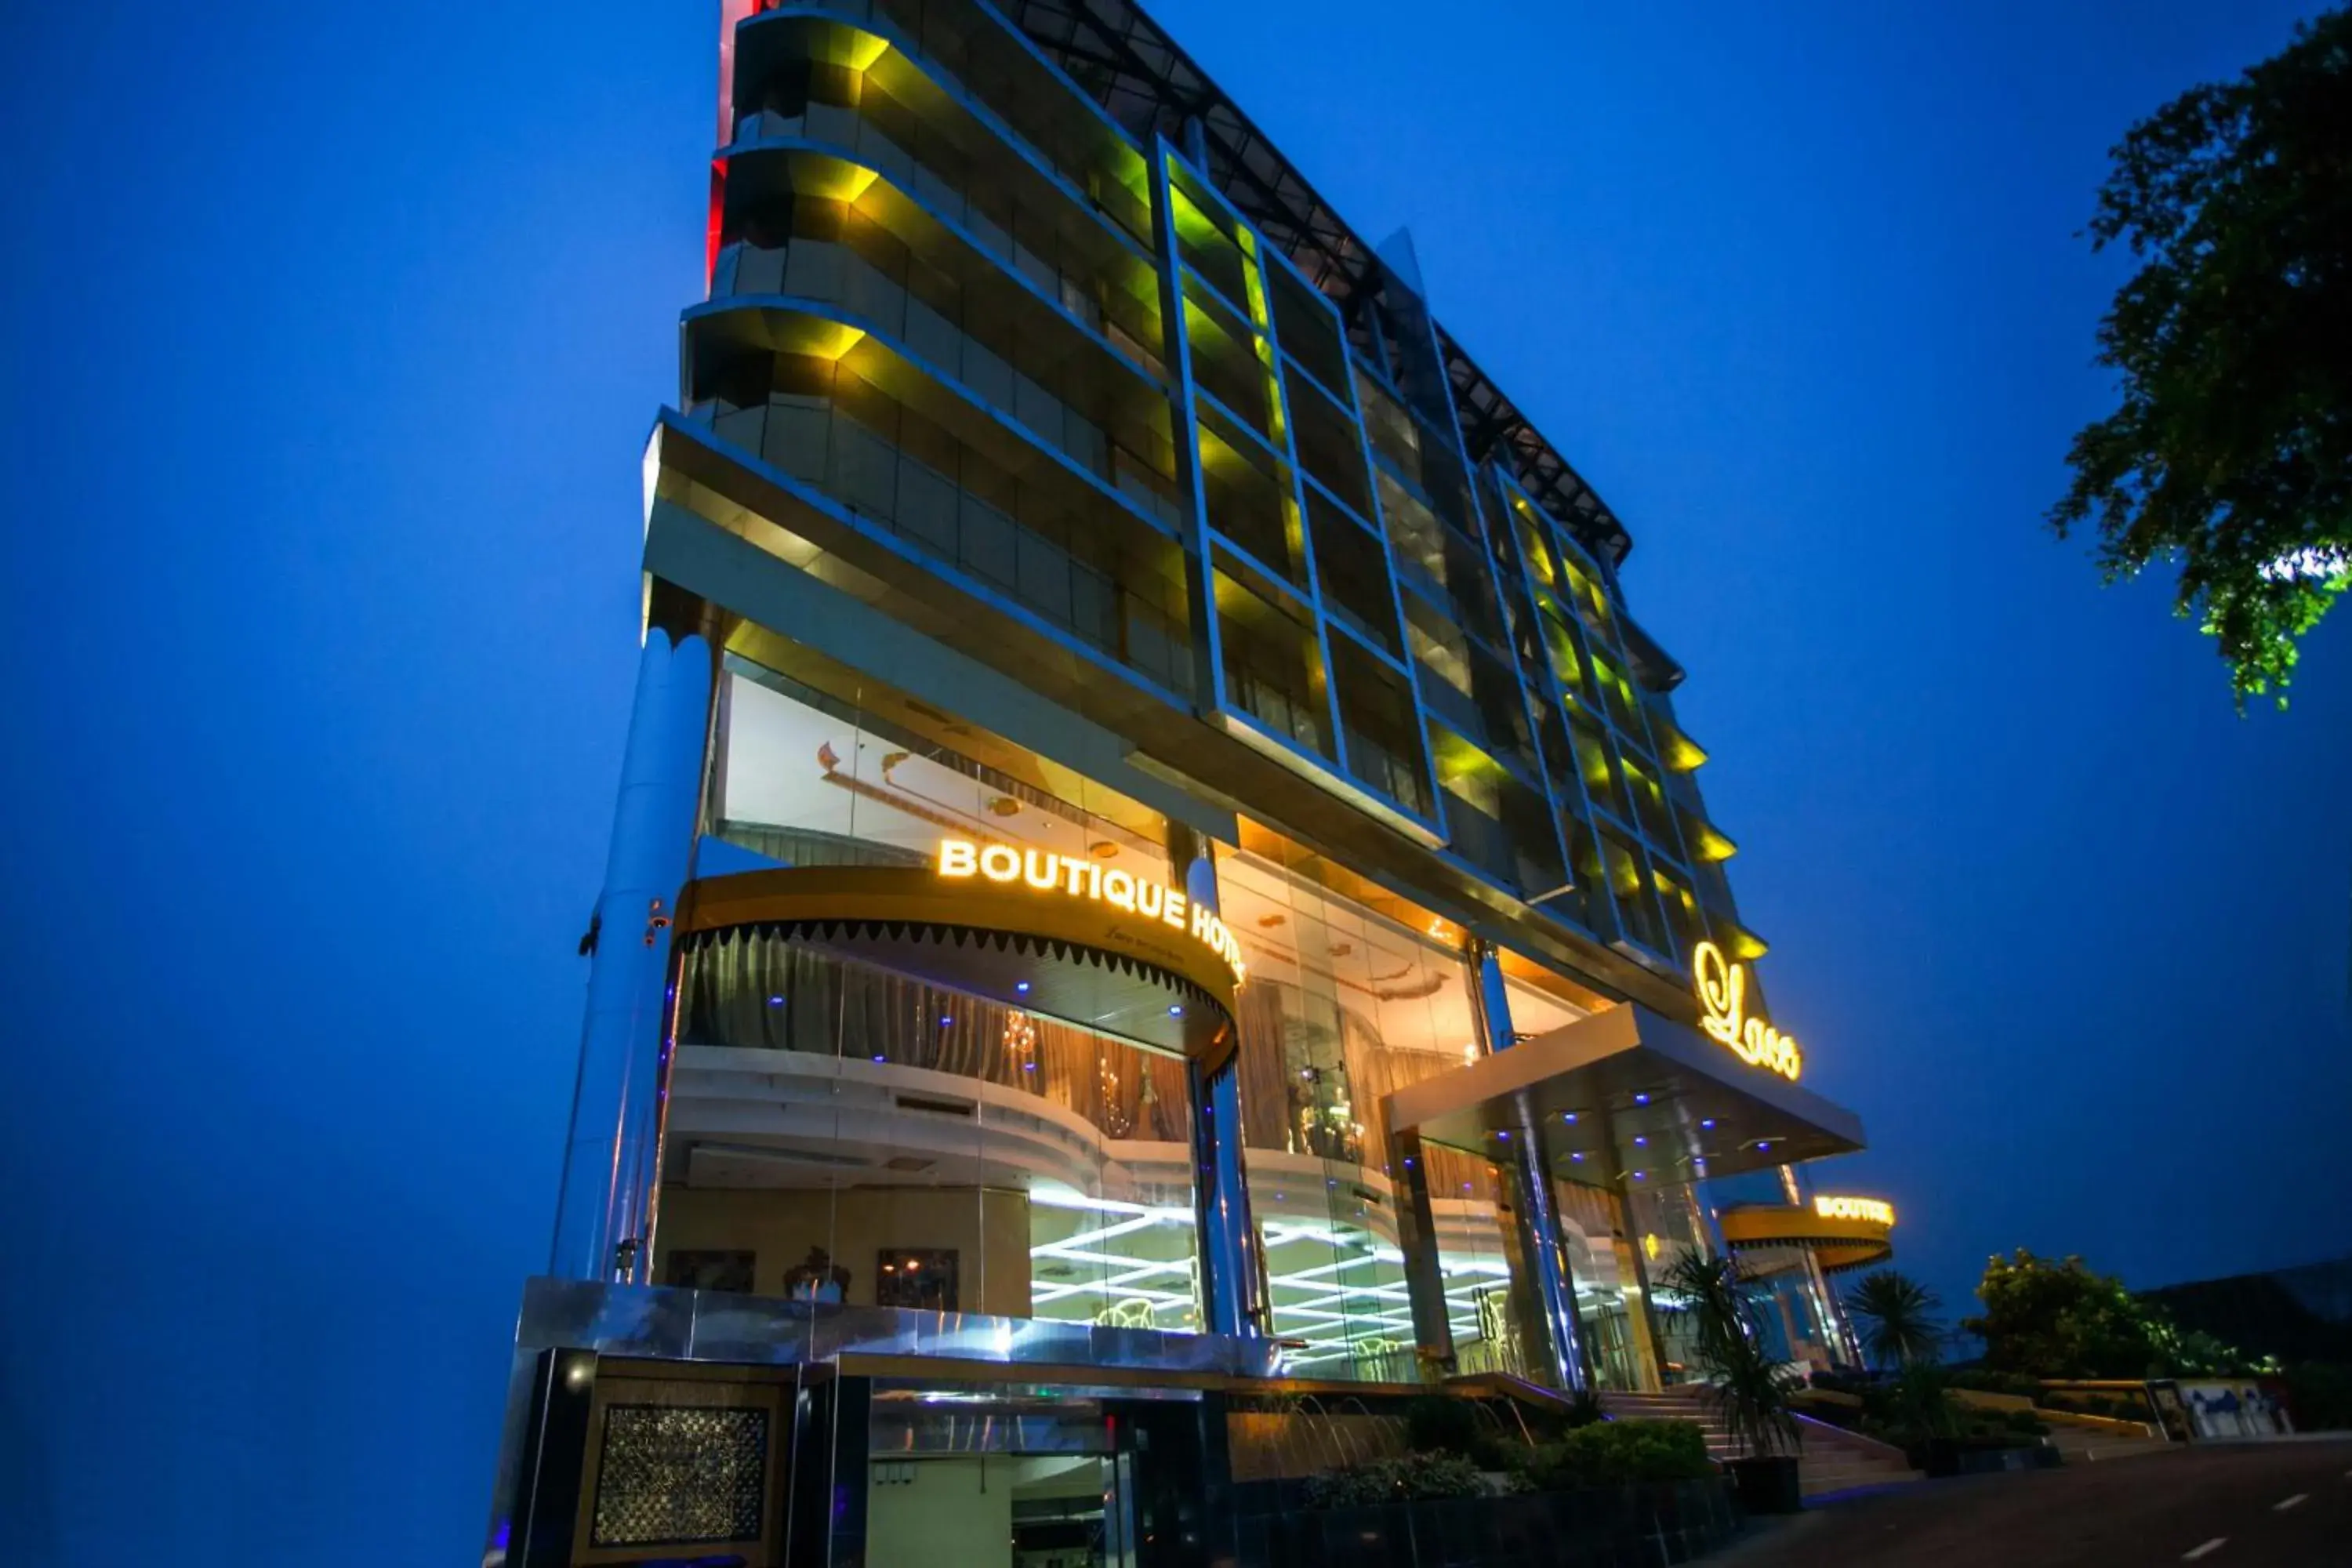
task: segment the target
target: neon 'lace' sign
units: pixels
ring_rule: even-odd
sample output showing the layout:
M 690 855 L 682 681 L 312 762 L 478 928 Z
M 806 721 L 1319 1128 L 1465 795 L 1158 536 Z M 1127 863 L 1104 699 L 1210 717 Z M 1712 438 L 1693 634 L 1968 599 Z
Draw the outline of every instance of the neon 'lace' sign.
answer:
M 1716 942 L 1699 942 L 1693 953 L 1694 989 L 1705 1013 L 1700 1021 L 1702 1029 L 1750 1065 L 1762 1066 L 1793 1081 L 1800 1078 L 1802 1058 L 1796 1040 L 1747 1012 L 1747 973 L 1745 965 L 1728 961 Z

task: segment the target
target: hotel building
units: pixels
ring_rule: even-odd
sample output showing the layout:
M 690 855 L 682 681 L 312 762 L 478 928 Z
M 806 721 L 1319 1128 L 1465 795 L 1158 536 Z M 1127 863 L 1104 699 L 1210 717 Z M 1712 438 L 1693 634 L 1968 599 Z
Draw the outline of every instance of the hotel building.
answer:
M 1406 239 L 1368 245 L 1154 22 L 1122 0 L 724 4 L 705 299 L 682 315 L 680 393 L 645 452 L 644 645 L 604 893 L 553 1258 L 526 1291 L 493 1524 L 492 1559 L 537 1565 L 727 1557 L 755 1564 L 1243 1561 L 1234 1483 L 1285 1472 L 1285 1413 L 1348 1395 L 1370 1421 L 1403 1393 L 1653 1392 L 1684 1375 L 1675 1300 L 1653 1284 L 1688 1251 L 1745 1253 L 1789 1361 L 1853 1360 L 1824 1271 L 1884 1257 L 1890 1215 L 1814 1200 L 1802 1163 L 1861 1146 L 1858 1119 L 1803 1088 L 1801 1048 L 1771 1026 L 1726 868 L 1736 847 L 1700 792 L 1704 746 L 1675 717 L 1682 667 L 1636 620 L 1624 586 L 1629 530 L 1433 313 Z

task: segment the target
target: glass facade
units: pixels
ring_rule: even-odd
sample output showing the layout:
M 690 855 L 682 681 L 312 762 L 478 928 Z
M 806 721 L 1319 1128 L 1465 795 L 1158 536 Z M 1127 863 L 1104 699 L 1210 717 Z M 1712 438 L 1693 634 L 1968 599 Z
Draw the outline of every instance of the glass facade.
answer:
M 1753 957 L 1719 866 L 1732 846 L 1707 818 L 1692 773 L 1706 755 L 1675 724 L 1668 693 L 1682 673 L 1626 616 L 1617 576 L 1622 530 L 1553 459 L 1525 466 L 1483 439 L 1475 381 L 1411 284 L 1379 262 L 1336 280 L 1272 237 L 1182 139 L 1137 135 L 1076 92 L 987 9 L 940 0 L 757 7 L 732 37 L 709 302 L 688 312 L 685 410 L 723 451 L 1003 615 L 1086 655 L 1181 718 L 1186 710 L 1419 843 L 1388 869 L 1432 867 L 1546 936 L 1677 976 L 1703 941 Z M 858 1258 L 845 1290 L 866 1300 L 887 1257 L 955 1254 L 923 1265 L 925 1301 L 1165 1328 L 1202 1327 L 1191 1134 L 1202 1108 L 1183 1064 L 1141 1046 L 772 933 L 729 933 L 686 945 L 677 1039 L 680 1081 L 701 1086 L 705 1061 L 828 1097 L 799 1153 L 754 1159 L 722 1095 L 672 1094 L 658 1268 L 695 1270 L 683 1215 L 802 1205 L 807 1217 L 753 1254 L 754 1289 L 819 1252 Z M 1233 1020 L 1258 1315 L 1294 1368 L 1321 1376 L 1411 1380 L 1417 1357 L 1384 1099 L 1486 1054 L 1463 926 L 1345 896 L 1307 821 L 1244 819 L 1213 846 L 1207 882 L 1250 965 Z M 1170 819 L 992 734 L 975 754 L 734 656 L 719 692 L 705 832 L 766 865 L 922 866 L 948 831 L 1177 877 Z M 1680 1364 L 1675 1315 L 1643 1282 L 1706 1240 L 1690 1189 L 1663 1171 L 1563 1176 L 1559 1219 L 1601 1382 L 1646 1387 Z M 1431 1146 L 1426 1174 L 1456 1366 L 1528 1371 L 1505 1171 L 1487 1154 Z M 923 1152 L 872 1163 L 840 1100 L 912 1104 Z M 1519 1037 L 1570 1023 L 1587 1008 L 1517 984 L 1508 1008 Z M 833 1197 L 704 1198 L 706 1180 Z
M 1265 1380 L 1358 1400 L 1357 1452 L 1394 1440 L 1380 1401 L 1460 1378 L 1653 1394 L 1696 1373 L 1673 1267 L 1727 1247 L 1726 1214 L 1803 1211 L 1802 1176 L 1759 1163 L 1772 1140 L 1856 1148 L 1860 1125 L 1732 1053 L 1702 1068 L 1646 1037 L 1702 1041 L 1694 963 L 1760 957 L 1723 873 L 1735 844 L 1710 818 L 1671 696 L 1685 673 L 1631 616 L 1619 574 L 1632 542 L 1613 514 L 1432 315 L 1409 252 L 1368 247 L 1132 7 L 986 6 L 971 0 L 727 0 L 705 299 L 684 312 L 679 407 L 659 419 L 646 459 L 646 648 L 595 959 L 554 1272 L 583 1287 L 657 1287 L 625 1368 L 575 1379 L 567 1340 L 517 1384 L 537 1421 L 584 1387 L 582 1420 L 683 1452 L 689 1429 L 734 1444 L 729 1474 L 787 1468 L 710 1514 L 752 1562 L 860 1559 L 1092 1563 L 1199 1532 L 1218 1466 L 1280 1480 L 1311 1461 Z M 1748 1218 L 1740 1231 L 1767 1335 L 1784 1360 L 1828 1364 L 1851 1353 L 1804 1227 Z M 646 1351 L 680 1321 L 718 1348 Z
M 690 1286 L 719 1276 L 749 1293 L 1196 1331 L 1200 1322 L 1190 1154 L 1191 1091 L 1183 1061 L 1109 1034 L 845 956 L 807 937 L 745 926 L 698 936 L 684 944 L 655 1269 L 663 1282 Z M 1161 837 L 1000 773 L 748 661 L 730 659 L 721 688 L 707 829 L 727 846 L 778 868 L 925 866 L 942 834 L 964 834 L 1160 873 L 1168 856 Z

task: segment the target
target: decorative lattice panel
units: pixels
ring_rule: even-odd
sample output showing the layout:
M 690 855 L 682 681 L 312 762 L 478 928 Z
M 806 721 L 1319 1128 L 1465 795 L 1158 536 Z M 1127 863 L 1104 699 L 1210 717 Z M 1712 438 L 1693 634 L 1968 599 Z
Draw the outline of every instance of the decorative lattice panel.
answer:
M 757 1539 L 763 1531 L 765 1464 L 769 1435 L 769 1411 L 756 1408 L 616 1405 L 606 1408 L 591 1534 L 594 1547 L 627 1547 Z

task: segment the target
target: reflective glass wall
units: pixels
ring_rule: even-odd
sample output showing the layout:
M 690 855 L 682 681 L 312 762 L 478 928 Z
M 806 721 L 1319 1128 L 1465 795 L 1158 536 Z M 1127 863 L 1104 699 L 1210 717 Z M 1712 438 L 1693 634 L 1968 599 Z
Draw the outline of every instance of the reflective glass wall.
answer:
M 828 1300 L 1182 1330 L 1199 1329 L 1186 1064 L 1071 1021 L 948 988 L 777 931 L 746 927 L 687 938 L 659 1200 L 654 1278 L 664 1283 Z M 923 866 L 944 834 L 1045 848 L 1164 879 L 1167 855 L 1150 822 L 1091 813 L 1046 774 L 1021 780 L 771 671 L 731 658 L 725 675 L 708 827 L 723 844 L 704 853 L 702 873 L 781 866 Z
M 1748 1279 L 1767 1347 L 1781 1361 L 1825 1368 L 1850 1361 L 1843 1347 L 1829 1294 L 1835 1283 L 1820 1270 L 1816 1258 L 1802 1245 L 1742 1246 L 1737 1255 Z M 1811 1184 L 1800 1167 L 1782 1166 L 1706 1182 L 1703 1199 L 1719 1208 L 1745 1205 L 1787 1206 L 1803 1210 L 1811 1204 Z
M 1226 848 L 1217 861 L 1223 911 L 1251 966 L 1241 1011 L 1244 1113 L 1252 1210 L 1261 1233 L 1276 1334 L 1293 1342 L 1285 1364 L 1304 1376 L 1410 1381 L 1420 1375 L 1401 1249 L 1383 1100 L 1400 1088 L 1464 1065 L 1482 1052 L 1459 931 L 1436 920 L 1416 930 L 1317 884 L 1300 864 Z M 1425 1150 L 1448 1315 L 1462 1371 L 1524 1370 L 1504 1234 L 1506 1190 L 1488 1160 L 1433 1145 Z M 1514 986 L 1515 1026 L 1533 1034 L 1573 1019 L 1566 1006 Z
M 1067 1019 L 975 995 L 777 929 L 740 928 L 688 937 L 659 1205 L 655 1277 L 662 1282 L 826 1300 L 1191 1331 L 1202 1326 L 1189 1131 L 1194 1112 L 1184 1062 Z M 1305 1376 L 1409 1382 L 1422 1376 L 1401 1253 L 1384 1098 L 1481 1053 L 1461 931 L 1436 919 L 1412 924 L 1322 887 L 1313 860 L 1212 846 L 1219 903 L 1249 965 L 1237 1012 L 1247 1180 L 1274 1319 L 1288 1370 Z M 928 866 L 945 835 L 1038 848 L 1172 879 L 1167 823 L 1124 799 L 958 725 L 959 747 L 871 708 L 732 657 L 722 679 L 702 874 L 771 866 Z M 1515 1304 L 1508 1186 L 1485 1156 L 1433 1146 L 1426 1150 L 1445 1300 L 1460 1370 L 1530 1372 Z M 1606 1202 L 1563 1205 L 1580 1299 L 1614 1385 L 1639 1386 L 1647 1338 L 1632 1323 L 1618 1211 Z M 1514 1033 L 1529 1037 L 1574 1021 L 1580 1011 L 1515 979 L 1507 982 Z

